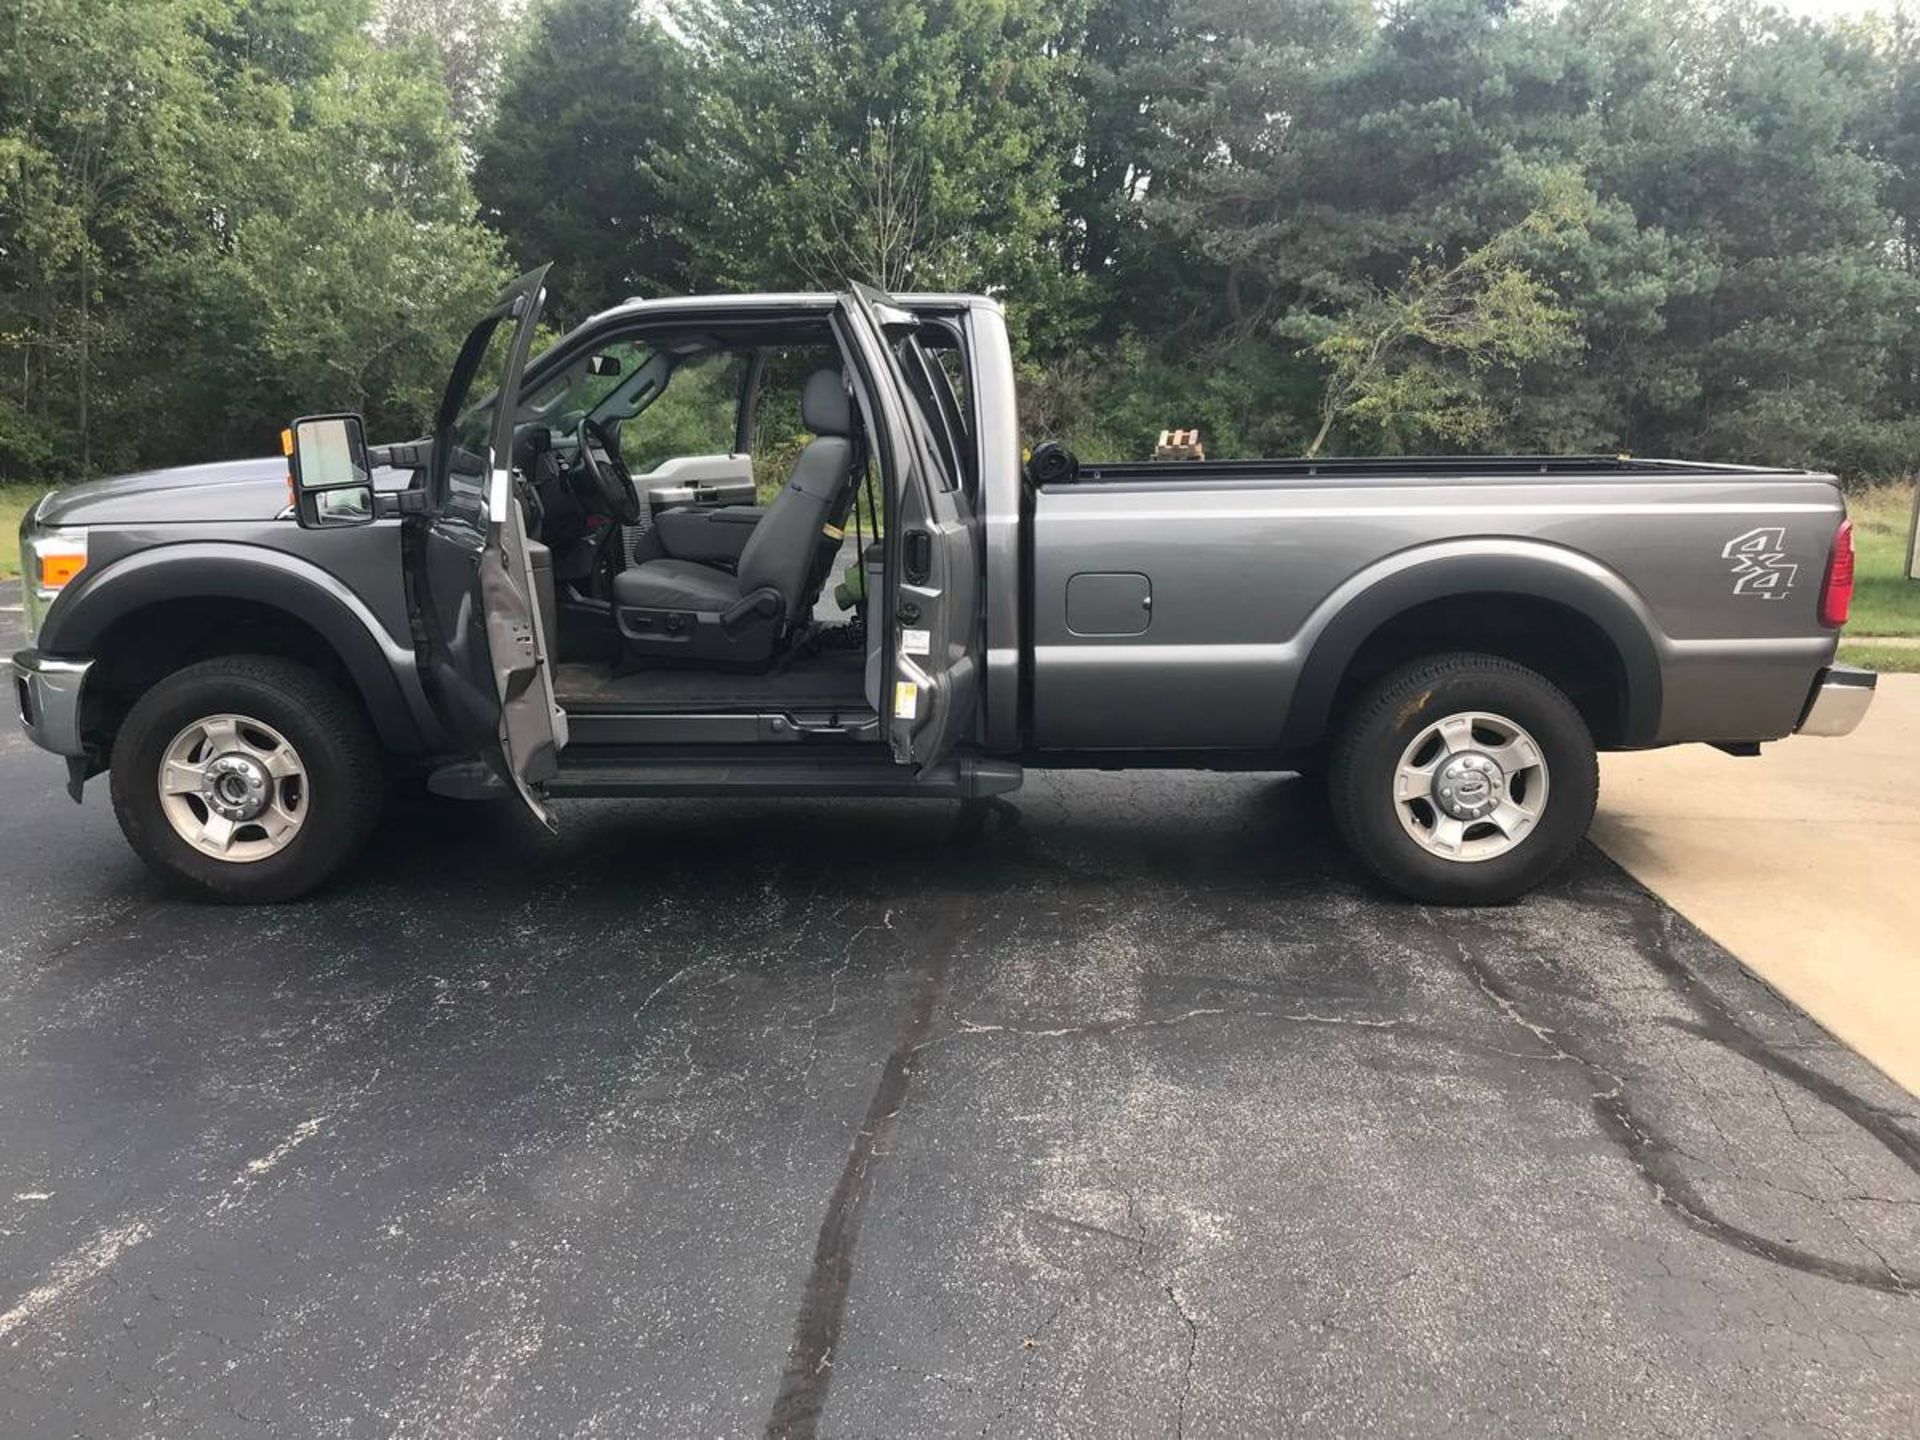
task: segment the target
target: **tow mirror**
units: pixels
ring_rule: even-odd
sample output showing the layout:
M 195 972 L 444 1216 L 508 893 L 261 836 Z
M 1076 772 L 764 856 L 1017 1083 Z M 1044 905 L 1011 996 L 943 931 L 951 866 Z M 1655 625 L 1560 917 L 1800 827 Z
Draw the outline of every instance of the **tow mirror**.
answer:
M 350 413 L 303 417 L 282 433 L 283 447 L 289 461 L 291 490 L 300 525 L 310 528 L 325 528 L 368 523 L 375 518 L 371 470 L 361 417 Z

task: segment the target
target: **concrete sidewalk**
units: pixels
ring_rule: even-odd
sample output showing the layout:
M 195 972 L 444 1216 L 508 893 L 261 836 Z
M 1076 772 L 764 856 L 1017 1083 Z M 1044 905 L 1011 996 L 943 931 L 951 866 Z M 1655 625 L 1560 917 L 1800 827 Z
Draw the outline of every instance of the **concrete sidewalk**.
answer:
M 1920 737 L 1920 675 L 1883 675 L 1874 704 L 1858 731 L 1843 739 L 1792 739 L 1767 748 L 1760 758 L 1737 759 L 1702 746 L 1604 757 L 1600 809 L 1592 837 L 1613 858 L 1769 982 L 1909 1090 L 1920 1095 L 1920 768 L 1914 748 Z

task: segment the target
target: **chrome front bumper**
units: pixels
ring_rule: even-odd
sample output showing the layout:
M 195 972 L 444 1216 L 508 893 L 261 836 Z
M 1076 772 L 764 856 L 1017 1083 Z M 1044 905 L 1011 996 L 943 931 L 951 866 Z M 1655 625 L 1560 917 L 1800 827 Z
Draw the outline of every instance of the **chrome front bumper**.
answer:
M 81 696 L 92 660 L 72 660 L 46 656 L 35 650 L 26 650 L 12 656 L 15 698 L 26 734 L 40 747 L 66 757 L 83 757 L 86 752 L 81 736 Z
M 1864 717 L 1872 701 L 1877 681 L 1876 672 L 1851 666 L 1834 665 L 1823 669 L 1816 680 L 1795 733 L 1814 736 L 1841 736 L 1851 733 Z

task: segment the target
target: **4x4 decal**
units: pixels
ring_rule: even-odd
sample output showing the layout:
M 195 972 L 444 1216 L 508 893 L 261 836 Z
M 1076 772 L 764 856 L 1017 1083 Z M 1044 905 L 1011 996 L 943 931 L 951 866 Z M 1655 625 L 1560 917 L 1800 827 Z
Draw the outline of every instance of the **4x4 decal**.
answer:
M 1785 528 L 1776 526 L 1757 528 L 1732 539 L 1723 547 L 1722 557 L 1732 563 L 1735 579 L 1733 588 L 1736 595 L 1756 595 L 1763 599 L 1774 600 L 1784 598 L 1793 585 L 1799 566 L 1785 559 Z

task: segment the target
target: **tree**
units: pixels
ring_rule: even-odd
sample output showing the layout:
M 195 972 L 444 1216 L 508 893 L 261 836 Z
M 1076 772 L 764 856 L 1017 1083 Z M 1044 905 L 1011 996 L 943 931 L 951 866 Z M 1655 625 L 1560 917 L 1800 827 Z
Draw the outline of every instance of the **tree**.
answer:
M 687 227 L 707 206 L 711 181 L 685 162 L 692 138 L 693 85 L 682 45 L 629 0 L 548 0 L 528 17 L 525 42 L 508 64 L 495 116 L 479 140 L 474 182 L 486 218 L 501 232 L 521 265 L 555 261 L 549 309 L 573 320 L 634 294 L 676 293 L 687 286 Z
M 7 162 L 0 251 L 0 475 L 44 480 L 147 462 L 258 450 L 292 412 L 363 401 L 377 422 L 416 428 L 477 297 L 500 277 L 495 242 L 471 221 L 473 203 L 437 76 L 375 50 L 360 32 L 369 15 L 363 0 L 16 0 L 0 14 L 0 153 Z
M 1585 197 L 1568 185 L 1561 196 L 1453 262 L 1417 261 L 1395 289 L 1378 291 L 1334 320 L 1299 328 L 1330 372 L 1320 405 L 1320 424 L 1304 454 L 1315 457 L 1337 422 L 1365 421 L 1396 449 L 1428 438 L 1450 446 L 1479 441 L 1495 431 L 1503 415 L 1486 382 L 1495 372 L 1513 376 L 1528 361 L 1574 348 L 1574 317 L 1518 256 L 1526 240 L 1555 237 L 1584 222 Z
M 505 281 L 505 267 L 498 239 L 472 221 L 474 203 L 438 76 L 422 70 L 404 53 L 381 52 L 357 36 L 343 47 L 339 66 L 303 89 L 287 128 L 276 137 L 276 173 L 284 180 L 231 222 L 232 243 L 181 279 L 182 292 L 228 336 L 228 345 L 210 359 L 217 384 L 232 380 L 233 341 L 248 340 L 263 378 L 261 402 L 268 416 L 308 407 L 362 411 L 374 429 L 417 430 L 438 402 L 458 342 Z
M 697 0 L 684 15 L 706 101 L 702 119 L 698 210 L 686 229 L 703 282 L 734 286 L 835 286 L 850 278 L 921 289 L 961 288 L 1005 294 L 1025 335 L 1043 332 L 1069 302 L 1059 195 L 1063 157 L 1078 139 L 1061 40 L 1072 8 L 1030 0 L 828 0 L 798 7 L 784 0 Z
M 488 119 L 501 78 L 503 56 L 512 48 L 514 8 L 507 0 L 381 0 L 375 33 L 385 47 L 416 50 L 434 57 L 447 91 L 451 119 L 463 143 L 471 144 Z

